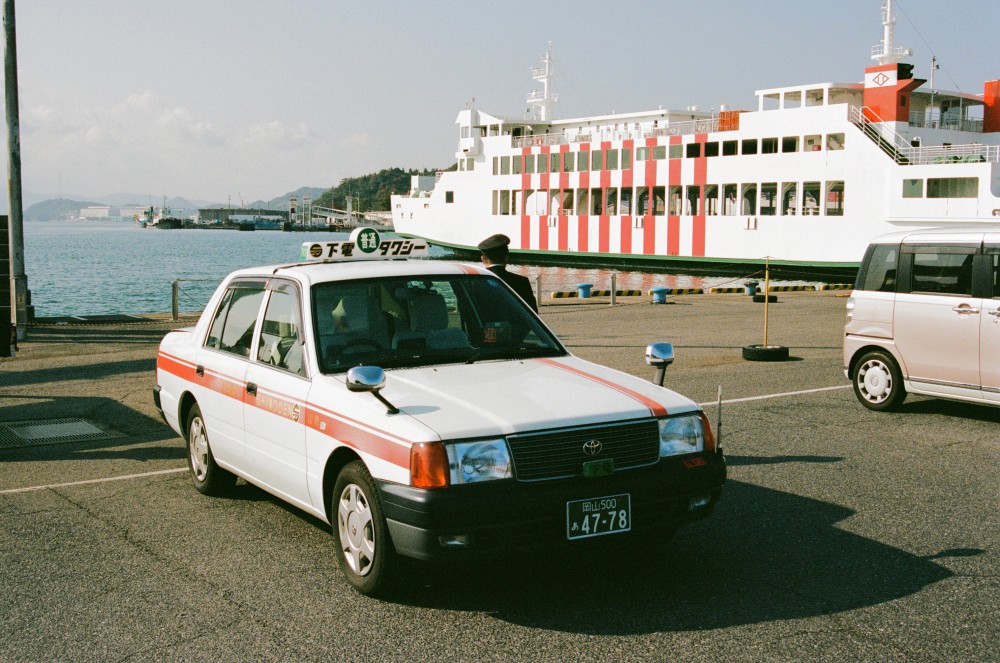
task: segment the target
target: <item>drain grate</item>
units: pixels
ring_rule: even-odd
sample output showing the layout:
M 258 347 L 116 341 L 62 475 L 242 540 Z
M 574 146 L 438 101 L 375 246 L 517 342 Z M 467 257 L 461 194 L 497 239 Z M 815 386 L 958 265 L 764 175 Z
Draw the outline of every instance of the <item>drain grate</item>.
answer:
M 0 448 L 11 448 L 108 439 L 124 437 L 120 434 L 106 431 L 82 419 L 51 419 L 53 420 L 12 422 L 0 424 Z

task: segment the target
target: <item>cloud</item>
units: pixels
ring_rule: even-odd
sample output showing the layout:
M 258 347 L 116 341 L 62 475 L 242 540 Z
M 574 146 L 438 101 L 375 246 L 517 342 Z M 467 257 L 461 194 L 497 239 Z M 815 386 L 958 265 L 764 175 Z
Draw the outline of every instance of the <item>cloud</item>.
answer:
M 311 134 L 306 124 L 302 123 L 288 125 L 278 120 L 271 121 L 259 122 L 248 127 L 241 141 L 245 147 L 277 147 L 281 146 L 296 147 L 311 143 Z

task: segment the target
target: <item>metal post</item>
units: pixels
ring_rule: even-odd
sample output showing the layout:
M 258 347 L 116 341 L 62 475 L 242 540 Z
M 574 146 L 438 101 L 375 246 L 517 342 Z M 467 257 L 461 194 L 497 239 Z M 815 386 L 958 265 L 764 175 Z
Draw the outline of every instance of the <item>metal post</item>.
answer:
M 12 300 L 11 305 L 12 321 L 16 326 L 16 340 L 24 340 L 30 311 L 30 293 L 27 287 L 24 260 L 23 226 L 18 98 L 14 0 L 4 0 L 5 56 L 5 100 L 8 135 L 8 185 L 10 208 L 9 232 L 10 275 Z
M 13 319 L 11 313 L 11 286 L 10 271 L 8 216 L 0 216 L 0 357 L 14 357 L 14 350 L 11 341 Z
M 542 277 L 540 273 L 535 280 L 535 287 L 536 307 L 540 312 L 542 301 Z
M 764 297 L 764 338 L 763 347 L 768 349 L 768 313 L 769 291 L 769 257 L 765 257 L 765 274 Z
M 172 320 L 175 321 L 179 320 L 179 280 L 175 279 L 172 283 L 172 293 L 171 306 Z
M 616 279 L 617 273 L 613 271 L 611 273 L 610 303 L 610 306 L 615 306 L 616 302 Z

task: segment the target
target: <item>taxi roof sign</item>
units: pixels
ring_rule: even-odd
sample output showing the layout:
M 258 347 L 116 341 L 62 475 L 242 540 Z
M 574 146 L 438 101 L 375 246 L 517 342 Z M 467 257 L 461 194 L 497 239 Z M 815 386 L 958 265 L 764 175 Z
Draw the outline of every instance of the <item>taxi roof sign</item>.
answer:
M 353 230 L 348 240 L 319 242 L 303 242 L 300 256 L 301 260 L 331 261 L 349 261 L 398 259 L 429 256 L 427 243 L 421 240 L 401 239 L 383 240 L 377 230 L 367 227 L 360 227 Z

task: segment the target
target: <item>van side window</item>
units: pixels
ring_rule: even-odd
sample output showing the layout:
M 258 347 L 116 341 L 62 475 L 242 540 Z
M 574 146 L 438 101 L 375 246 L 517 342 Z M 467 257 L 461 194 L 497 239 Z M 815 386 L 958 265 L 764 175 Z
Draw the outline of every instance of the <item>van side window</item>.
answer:
M 857 289 L 869 291 L 895 292 L 896 287 L 899 247 L 895 244 L 878 244 L 873 246 L 866 262 L 866 270 L 863 276 L 863 281 Z
M 970 296 L 972 289 L 973 255 L 976 249 L 964 247 L 920 247 L 914 251 L 913 259 L 911 292 Z
M 989 267 L 989 280 L 990 290 L 987 294 L 994 299 L 1000 299 L 1000 247 L 990 246 L 985 246 L 984 251 Z

